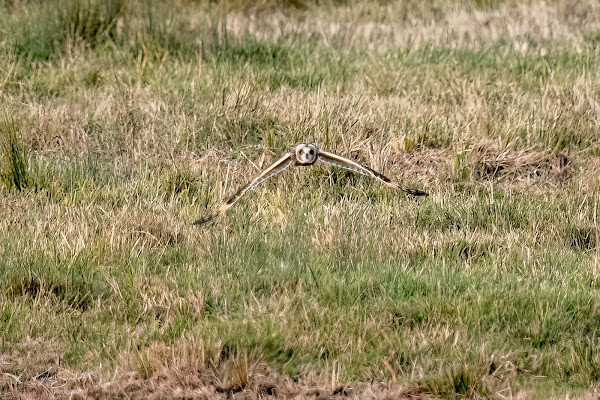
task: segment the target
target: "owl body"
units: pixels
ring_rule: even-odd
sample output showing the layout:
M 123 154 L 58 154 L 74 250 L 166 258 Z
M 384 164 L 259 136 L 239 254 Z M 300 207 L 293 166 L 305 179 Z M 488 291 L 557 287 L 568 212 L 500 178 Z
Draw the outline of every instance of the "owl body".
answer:
M 215 211 L 193 223 L 195 225 L 201 225 L 211 220 L 215 217 L 223 214 L 248 191 L 254 188 L 264 181 L 293 165 L 298 166 L 309 166 L 314 164 L 317 160 L 335 167 L 346 169 L 355 172 L 374 178 L 386 185 L 404 192 L 407 194 L 417 196 L 427 196 L 426 192 L 407 188 L 393 181 L 381 174 L 350 159 L 318 149 L 314 144 L 306 144 L 302 143 L 295 147 L 294 150 L 287 153 L 246 185 L 242 187 L 232 196 L 226 201 L 221 204 Z

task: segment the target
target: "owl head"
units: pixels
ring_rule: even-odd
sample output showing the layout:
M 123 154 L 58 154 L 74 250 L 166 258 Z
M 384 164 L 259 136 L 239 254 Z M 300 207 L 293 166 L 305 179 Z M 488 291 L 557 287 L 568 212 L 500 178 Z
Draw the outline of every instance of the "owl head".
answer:
M 317 159 L 317 153 L 318 151 L 315 145 L 309 144 L 301 144 L 296 147 L 295 151 L 296 161 L 297 159 L 297 164 L 302 165 L 310 165 L 314 163 Z

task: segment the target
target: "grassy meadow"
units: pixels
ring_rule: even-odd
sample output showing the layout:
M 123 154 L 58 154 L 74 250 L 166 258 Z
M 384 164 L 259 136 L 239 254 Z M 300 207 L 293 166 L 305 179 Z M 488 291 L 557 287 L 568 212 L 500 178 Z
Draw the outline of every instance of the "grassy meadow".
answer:
M 595 398 L 600 390 L 600 228 L 597 221 L 600 198 L 600 4 L 596 1 L 439 0 L 235 2 L 111 0 L 0 1 L 0 397 L 5 398 L 353 398 Z M 408 186 L 430 192 L 427 198 L 410 198 L 363 176 L 321 164 L 306 168 L 293 168 L 267 181 L 237 203 L 226 216 L 200 228 L 190 224 L 299 143 L 309 143 L 356 160 Z

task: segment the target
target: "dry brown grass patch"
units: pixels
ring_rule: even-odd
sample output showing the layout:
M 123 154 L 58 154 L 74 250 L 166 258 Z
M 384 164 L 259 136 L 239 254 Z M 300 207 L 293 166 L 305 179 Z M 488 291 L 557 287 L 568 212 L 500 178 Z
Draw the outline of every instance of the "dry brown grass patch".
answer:
M 137 374 L 129 374 L 125 377 L 88 389 L 85 398 L 111 398 L 118 396 L 134 399 L 188 398 L 195 399 L 294 399 L 298 400 L 313 399 L 426 399 L 435 397 L 424 392 L 422 388 L 407 389 L 397 385 L 386 386 L 366 383 L 350 384 L 333 388 L 329 387 L 308 386 L 297 382 L 264 366 L 259 372 L 253 373 L 244 387 L 232 382 L 220 382 L 213 372 L 207 370 L 197 371 L 166 369 L 162 370 L 154 376 L 144 379 Z
M 474 146 L 470 154 L 471 162 L 471 175 L 477 179 L 489 179 L 493 180 L 502 179 L 516 180 L 523 179 L 533 179 L 541 177 L 557 182 L 566 181 L 571 175 L 572 160 L 564 154 L 546 151 L 539 151 L 533 148 L 519 149 L 512 143 L 505 145 L 498 141 L 485 140 Z

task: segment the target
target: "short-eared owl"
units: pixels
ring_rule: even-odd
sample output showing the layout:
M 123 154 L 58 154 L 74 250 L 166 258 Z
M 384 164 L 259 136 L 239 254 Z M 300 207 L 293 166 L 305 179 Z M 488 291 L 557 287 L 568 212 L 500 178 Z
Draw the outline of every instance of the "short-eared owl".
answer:
M 289 152 L 261 173 L 249 183 L 241 188 L 225 202 L 220 205 L 215 211 L 195 221 L 193 225 L 201 225 L 224 213 L 248 191 L 254 188 L 262 182 L 286 169 L 292 165 L 299 166 L 308 166 L 313 164 L 318 160 L 324 163 L 372 177 L 393 188 L 398 189 L 408 194 L 416 196 L 427 196 L 427 193 L 419 190 L 410 189 L 392 181 L 381 174 L 369 168 L 363 166 L 351 160 L 317 148 L 314 144 L 299 144 L 293 152 Z

